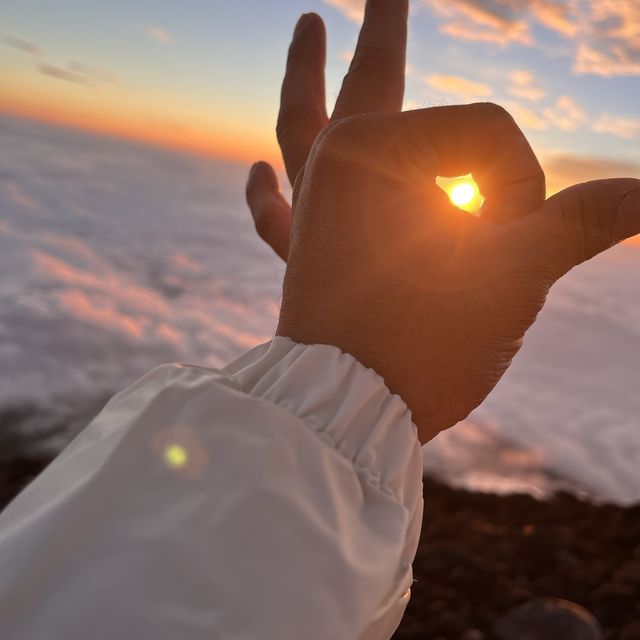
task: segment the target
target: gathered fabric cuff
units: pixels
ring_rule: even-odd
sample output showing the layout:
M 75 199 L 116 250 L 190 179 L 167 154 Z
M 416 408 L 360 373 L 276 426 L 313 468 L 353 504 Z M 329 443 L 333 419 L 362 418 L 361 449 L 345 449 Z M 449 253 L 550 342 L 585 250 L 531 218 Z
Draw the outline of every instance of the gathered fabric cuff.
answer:
M 225 373 L 232 376 L 244 392 L 267 400 L 292 412 L 316 432 L 318 436 L 346 457 L 382 491 L 392 496 L 413 514 L 422 500 L 422 456 L 416 428 L 412 421 L 410 411 L 401 397 L 390 392 L 381 376 L 335 346 L 299 344 L 284 336 L 276 338 L 251 350 L 224 368 Z

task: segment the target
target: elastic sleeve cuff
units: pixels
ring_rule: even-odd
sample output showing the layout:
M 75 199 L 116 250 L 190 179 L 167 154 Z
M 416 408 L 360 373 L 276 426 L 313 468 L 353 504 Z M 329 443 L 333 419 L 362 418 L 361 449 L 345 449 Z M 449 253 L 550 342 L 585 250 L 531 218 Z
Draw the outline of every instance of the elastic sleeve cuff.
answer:
M 263 398 L 292 412 L 317 432 L 318 436 L 332 446 L 369 477 L 371 482 L 403 504 L 412 513 L 421 505 L 422 456 L 416 428 L 411 419 L 411 413 L 401 397 L 391 393 L 379 375 L 336 347 L 328 345 L 303 345 L 284 337 L 278 337 L 251 350 L 227 366 L 224 371 L 235 379 L 245 393 Z

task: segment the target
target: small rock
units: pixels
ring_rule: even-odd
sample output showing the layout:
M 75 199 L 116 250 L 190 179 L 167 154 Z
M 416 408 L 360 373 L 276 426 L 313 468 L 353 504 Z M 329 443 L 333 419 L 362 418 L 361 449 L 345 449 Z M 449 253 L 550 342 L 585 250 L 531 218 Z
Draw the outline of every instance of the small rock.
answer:
M 574 603 L 558 599 L 536 599 L 519 606 L 508 613 L 495 624 L 494 633 L 499 640 L 548 640 L 552 638 L 562 638 L 562 640 L 602 640 L 603 632 L 597 620 L 584 608 Z

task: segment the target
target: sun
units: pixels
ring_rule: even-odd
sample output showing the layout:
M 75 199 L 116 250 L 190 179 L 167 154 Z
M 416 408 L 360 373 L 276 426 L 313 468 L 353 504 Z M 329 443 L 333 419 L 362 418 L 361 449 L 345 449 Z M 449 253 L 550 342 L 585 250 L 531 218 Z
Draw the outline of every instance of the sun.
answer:
M 450 199 L 456 206 L 461 207 L 469 205 L 476 195 L 476 189 L 474 185 L 469 182 L 462 182 L 455 186 L 450 193 Z
M 480 210 L 484 203 L 484 198 L 478 185 L 471 174 L 466 175 L 453 178 L 438 176 L 436 182 L 439 187 L 445 191 L 453 205 L 465 211 L 474 215 L 480 215 Z

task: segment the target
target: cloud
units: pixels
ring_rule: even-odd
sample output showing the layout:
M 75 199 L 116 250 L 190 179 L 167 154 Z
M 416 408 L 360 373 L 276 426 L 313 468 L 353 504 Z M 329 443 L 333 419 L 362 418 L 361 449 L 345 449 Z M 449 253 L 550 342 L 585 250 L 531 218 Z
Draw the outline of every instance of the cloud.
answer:
M 81 85 L 89 85 L 90 81 L 88 77 L 82 74 L 60 67 L 46 63 L 39 64 L 38 70 L 41 74 Z
M 510 85 L 507 89 L 508 93 L 516 97 L 521 98 L 526 100 L 537 101 L 543 98 L 547 94 L 543 89 L 535 85 L 535 80 L 534 76 L 531 72 L 523 70 L 514 70 L 509 74 Z
M 492 89 L 488 85 L 469 80 L 461 77 L 448 75 L 428 75 L 425 79 L 428 85 L 437 90 L 446 93 L 455 95 L 464 98 L 473 98 L 486 97 L 492 95 Z
M 538 130 L 545 130 L 549 128 L 549 124 L 543 116 L 535 111 L 516 102 L 504 102 L 503 106 L 509 111 L 516 121 L 522 128 Z
M 364 0 L 325 0 L 326 4 L 330 5 L 341 11 L 346 17 L 355 22 L 361 23 L 364 16 L 364 8 L 365 4 Z
M 631 118 L 616 116 L 608 114 L 603 114 L 593 123 L 592 128 L 594 132 L 609 134 L 625 139 L 634 139 L 640 132 L 640 118 Z
M 623 75 L 640 75 L 640 2 L 635 0 L 518 0 L 422 0 L 444 19 L 439 30 L 458 39 L 492 43 L 504 46 L 515 44 L 537 46 L 534 27 L 539 25 L 570 41 L 572 45 L 569 55 L 573 56 L 573 71 L 577 74 L 592 74 L 608 77 Z
M 41 48 L 35 44 L 20 38 L 15 37 L 8 35 L 2 37 L 2 42 L 7 45 L 22 51 L 31 55 L 38 56 L 42 55 L 43 52 Z
M 615 159 L 558 152 L 543 153 L 542 164 L 547 176 L 548 188 L 549 193 L 554 193 L 571 185 L 597 179 L 640 176 L 640 164 L 622 161 Z
M 531 25 L 536 22 L 547 28 L 567 37 L 574 37 L 578 31 L 575 9 L 576 0 L 563 1 L 553 0 L 425 0 L 434 10 L 445 18 L 445 23 L 440 29 L 445 33 L 460 39 L 490 42 L 504 46 L 513 43 L 517 43 L 530 46 L 535 44 Z
M 427 4 L 433 8 L 444 20 L 441 31 L 453 37 L 465 40 L 489 42 L 505 46 L 513 41 L 523 44 L 532 44 L 532 37 L 527 23 L 522 19 L 517 8 L 502 0 L 427 0 Z
M 169 31 L 162 27 L 153 25 L 149 25 L 144 27 L 144 32 L 155 40 L 161 44 L 169 44 L 174 41 L 174 37 Z
M 64 425 L 68 436 L 81 429 L 111 394 L 160 362 L 179 361 L 218 367 L 274 333 L 281 290 L 282 263 L 256 237 L 249 215 L 240 215 L 245 167 L 83 134 L 2 117 L 0 131 L 0 186 L 9 179 L 41 204 L 41 211 L 32 211 L 12 202 L 0 188 L 0 209 L 6 225 L 0 239 L 0 362 L 0 412 L 26 406 L 33 417 L 21 422 L 23 435 Z M 637 283 L 638 248 L 622 246 L 573 271 L 552 290 L 544 314 L 528 334 L 524 348 L 507 376 L 472 420 L 479 427 L 450 431 L 437 438 L 435 457 L 450 476 L 487 488 L 487 477 L 493 473 L 494 486 L 529 489 L 540 462 L 554 478 L 572 477 L 601 497 L 640 500 L 636 442 L 638 438 L 637 350 L 630 348 L 640 340 L 640 309 L 632 292 Z M 559 178 L 575 182 L 587 172 L 640 175 L 640 167 L 568 156 L 548 156 L 545 165 L 553 180 L 555 171 L 573 174 Z M 607 385 L 593 373 L 606 362 Z M 603 424 L 612 436 L 602 439 Z M 455 439 L 441 440 L 453 432 Z
M 578 74 L 589 74 L 610 77 L 630 75 L 640 75 L 640 48 L 632 44 L 618 42 L 617 44 L 610 41 L 607 45 L 607 38 L 597 40 L 594 44 L 582 43 L 578 47 L 574 64 L 573 71 Z
M 623 75 L 640 75 L 640 3 L 636 0 L 609 0 L 605 1 L 589 0 L 589 10 L 585 22 L 587 35 L 578 45 L 574 68 L 575 73 L 588 73 L 609 77 Z
M 117 78 L 109 72 L 81 62 L 72 61 L 65 67 L 61 67 L 47 63 L 41 63 L 38 67 L 38 71 L 42 74 L 54 78 L 66 81 L 71 83 L 96 89 L 101 84 L 114 84 Z
M 570 96 L 564 95 L 558 99 L 553 107 L 548 107 L 543 110 L 543 115 L 550 125 L 555 127 L 564 131 L 573 131 L 586 120 L 586 115 L 583 109 Z
M 550 0 L 538 0 L 530 3 L 530 9 L 535 19 L 541 24 L 549 29 L 568 37 L 573 37 L 578 33 L 579 27 L 578 27 L 575 13 L 577 9 L 575 0 L 558 2 Z
M 75 73 L 83 75 L 95 81 L 113 85 L 116 81 L 116 76 L 113 74 L 97 67 L 76 61 L 70 61 L 67 66 L 69 70 Z

